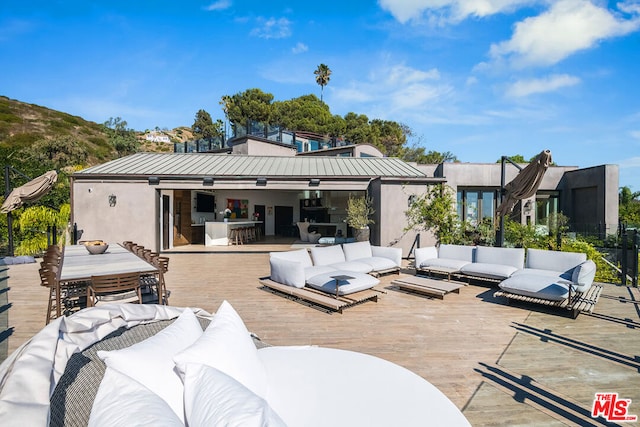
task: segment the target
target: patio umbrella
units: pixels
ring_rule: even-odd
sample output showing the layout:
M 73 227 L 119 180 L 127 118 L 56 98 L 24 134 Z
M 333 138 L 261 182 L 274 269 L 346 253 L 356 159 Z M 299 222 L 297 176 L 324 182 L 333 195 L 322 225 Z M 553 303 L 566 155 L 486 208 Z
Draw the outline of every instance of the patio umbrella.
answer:
M 511 212 L 518 201 L 524 199 L 532 197 L 536 192 L 542 180 L 547 169 L 552 162 L 552 158 L 550 150 L 544 150 L 533 159 L 526 167 L 522 169 L 516 177 L 504 187 L 505 193 L 505 198 L 498 207 L 496 214 L 502 217 Z
M 23 185 L 12 190 L 0 208 L 0 212 L 4 213 L 8 213 L 20 207 L 27 202 L 34 202 L 38 200 L 49 192 L 53 185 L 57 180 L 57 171 L 49 171 L 44 174 L 30 181 Z

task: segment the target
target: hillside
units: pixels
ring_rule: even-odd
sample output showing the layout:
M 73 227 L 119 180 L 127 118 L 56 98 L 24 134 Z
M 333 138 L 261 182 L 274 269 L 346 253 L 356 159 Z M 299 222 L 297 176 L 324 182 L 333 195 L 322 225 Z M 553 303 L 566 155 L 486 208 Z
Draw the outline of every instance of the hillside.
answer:
M 87 164 L 92 165 L 100 163 L 116 158 L 117 154 L 113 147 L 109 142 L 109 138 L 102 125 L 82 118 L 48 108 L 11 99 L 0 95 L 0 148 L 12 151 L 27 148 L 39 140 L 63 137 L 70 137 L 88 153 Z M 145 141 L 145 132 L 136 132 L 136 136 L 141 145 L 140 150 L 153 152 L 160 151 L 165 152 L 173 150 L 173 145 L 169 143 L 158 143 Z M 172 142 L 180 142 L 190 139 L 192 135 L 189 127 L 183 127 L 170 131 L 163 131 L 170 137 Z

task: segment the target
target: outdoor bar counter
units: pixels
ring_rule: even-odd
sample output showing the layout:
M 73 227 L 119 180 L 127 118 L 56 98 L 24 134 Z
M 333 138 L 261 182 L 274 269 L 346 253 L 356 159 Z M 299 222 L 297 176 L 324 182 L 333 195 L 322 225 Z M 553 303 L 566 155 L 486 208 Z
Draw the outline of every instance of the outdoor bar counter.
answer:
M 263 222 L 261 221 L 253 221 L 243 220 L 235 221 L 231 220 L 228 222 L 205 222 L 205 246 L 225 246 L 229 245 L 229 230 L 234 228 L 254 226 Z

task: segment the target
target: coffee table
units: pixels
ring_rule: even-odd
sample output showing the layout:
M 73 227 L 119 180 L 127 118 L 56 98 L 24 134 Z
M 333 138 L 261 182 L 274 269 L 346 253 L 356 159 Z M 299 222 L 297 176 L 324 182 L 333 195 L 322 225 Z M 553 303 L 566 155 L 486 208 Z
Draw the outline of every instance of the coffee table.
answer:
M 431 266 L 427 267 L 422 267 L 417 270 L 422 271 L 429 273 L 430 276 L 432 273 L 436 273 L 446 275 L 448 281 L 451 281 L 451 275 L 460 271 L 458 268 L 454 268 L 441 266 Z
M 413 276 L 405 276 L 392 281 L 391 284 L 399 287 L 400 289 L 419 293 L 441 299 L 443 299 L 445 295 L 452 292 L 455 293 L 459 293 L 461 288 L 465 286 L 465 284 L 435 279 Z

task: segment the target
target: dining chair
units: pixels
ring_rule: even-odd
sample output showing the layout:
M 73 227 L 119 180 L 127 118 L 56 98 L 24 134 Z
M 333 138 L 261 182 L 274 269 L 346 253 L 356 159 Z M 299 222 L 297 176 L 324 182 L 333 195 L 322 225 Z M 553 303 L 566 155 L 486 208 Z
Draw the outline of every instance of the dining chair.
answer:
M 87 288 L 87 306 L 91 307 L 100 302 L 108 302 L 112 303 L 121 302 L 133 302 L 142 303 L 142 299 L 140 287 L 140 272 L 117 274 L 108 275 L 92 276 L 91 281 Z

